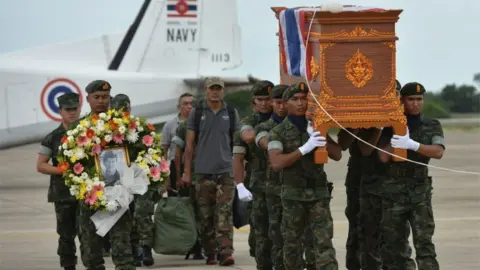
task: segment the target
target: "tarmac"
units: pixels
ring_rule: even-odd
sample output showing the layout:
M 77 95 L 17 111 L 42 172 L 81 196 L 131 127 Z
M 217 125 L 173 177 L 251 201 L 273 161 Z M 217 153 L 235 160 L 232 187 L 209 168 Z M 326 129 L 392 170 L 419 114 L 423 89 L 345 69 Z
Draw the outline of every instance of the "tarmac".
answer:
M 48 177 L 36 172 L 36 163 L 38 144 L 32 144 L 0 151 L 0 270 L 60 269 L 58 257 L 56 253 L 58 237 L 55 231 L 55 219 L 53 205 L 47 203 Z M 464 174 L 436 169 L 429 169 L 434 180 L 433 201 L 436 226 L 434 241 L 441 269 L 454 270 L 458 269 L 467 270 L 480 270 L 480 175 Z M 432 165 L 458 170 L 480 172 L 480 132 L 446 131 L 446 152 L 442 160 L 432 160 Z M 344 183 L 348 153 L 344 151 L 344 156 L 340 162 L 329 161 L 326 167 L 329 180 L 334 182 L 333 200 L 331 207 L 335 225 L 334 232 L 334 244 L 340 269 L 345 269 L 345 245 L 348 229 L 348 224 L 344 214 L 346 199 Z M 247 239 L 249 230 L 248 225 L 235 232 L 234 246 L 236 263 L 234 269 L 256 269 L 254 259 L 249 256 Z M 212 269 L 202 261 L 184 260 L 183 256 L 166 256 L 154 254 L 155 264 L 149 269 Z M 114 269 L 110 258 L 106 258 L 107 269 Z M 77 269 L 84 269 L 79 258 Z

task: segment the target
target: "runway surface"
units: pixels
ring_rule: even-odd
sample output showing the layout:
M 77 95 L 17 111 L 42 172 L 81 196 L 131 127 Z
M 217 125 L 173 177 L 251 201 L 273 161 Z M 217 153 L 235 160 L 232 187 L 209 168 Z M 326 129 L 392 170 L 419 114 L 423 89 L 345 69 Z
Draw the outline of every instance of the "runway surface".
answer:
M 38 144 L 33 144 L 12 149 L 0 151 L 0 270 L 26 269 L 60 269 L 56 253 L 57 243 L 53 206 L 47 203 L 46 197 L 49 178 L 36 172 L 35 166 Z M 436 225 L 434 238 L 441 269 L 458 269 L 469 270 L 480 269 L 480 176 L 474 175 L 462 174 L 434 169 L 430 169 L 434 182 L 433 200 Z M 435 165 L 454 169 L 480 172 L 480 132 L 448 131 L 446 135 L 446 153 L 442 161 L 431 161 Z M 344 212 L 346 201 L 344 182 L 348 154 L 344 151 L 344 156 L 340 162 L 329 161 L 326 167 L 329 179 L 335 183 L 332 205 L 332 210 L 335 223 L 335 233 L 334 242 L 337 252 L 340 269 L 344 269 L 345 245 L 348 227 Z M 235 249 L 236 269 L 255 269 L 254 259 L 248 256 L 248 227 L 235 232 Z M 182 256 L 164 256 L 155 254 L 155 265 L 150 269 L 169 269 L 184 268 L 207 269 L 203 261 L 185 261 Z M 106 258 L 108 269 L 114 269 L 110 259 Z M 76 269 L 85 269 L 81 264 Z

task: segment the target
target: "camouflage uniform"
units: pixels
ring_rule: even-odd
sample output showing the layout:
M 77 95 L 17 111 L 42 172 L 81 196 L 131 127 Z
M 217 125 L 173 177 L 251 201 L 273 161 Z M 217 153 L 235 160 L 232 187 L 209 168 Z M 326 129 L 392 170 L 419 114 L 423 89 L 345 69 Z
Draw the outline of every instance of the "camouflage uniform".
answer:
M 281 194 L 283 212 L 282 217 L 282 227 L 284 239 L 284 261 L 285 269 L 298 270 L 303 268 L 302 245 L 298 240 L 302 238 L 307 227 L 311 227 L 314 241 L 316 264 L 316 269 L 334 270 L 338 269 L 335 250 L 332 244 L 333 232 L 333 221 L 330 210 L 330 199 L 325 172 L 322 164 L 315 164 L 313 160 L 314 153 L 310 152 L 292 165 L 281 170 L 282 187 Z M 308 141 L 309 135 L 306 130 L 307 126 L 299 128 L 287 117 L 282 123 L 272 129 L 269 134 L 269 140 L 268 151 L 277 149 L 285 153 L 292 153 Z M 287 100 L 297 93 L 306 91 L 303 83 L 289 87 L 282 97 Z
M 54 203 L 56 218 L 56 231 L 59 236 L 57 252 L 60 258 L 60 266 L 66 269 L 74 269 L 77 263 L 75 239 L 77 235 L 76 226 L 77 204 L 76 199 L 71 195 L 68 187 L 66 186 L 62 175 L 50 175 L 50 183 L 48 191 L 48 202 Z M 41 143 L 39 154 L 49 157 L 52 161 L 52 166 L 57 167 L 58 163 L 57 159 L 59 146 L 60 146 L 62 137 L 66 135 L 66 130 L 61 123 L 57 128 L 48 134 Z M 79 94 L 68 93 L 59 97 L 58 101 L 61 108 L 77 108 L 79 105 Z
M 411 225 L 418 269 L 439 270 L 439 265 L 436 259 L 435 246 L 432 241 L 435 225 L 433 215 L 432 200 L 432 179 L 428 175 L 428 167 L 409 162 L 389 162 L 387 166 L 387 177 L 381 181 L 386 194 L 382 200 L 383 216 L 381 225 L 384 237 L 384 249 L 382 253 L 384 257 L 384 267 L 389 270 L 404 269 L 408 260 L 404 252 L 404 244 L 407 238 L 404 224 L 408 221 Z M 410 138 L 423 145 L 439 145 L 444 147 L 444 135 L 441 125 L 438 120 L 432 119 L 417 115 L 418 116 L 407 116 Z M 401 96 L 418 95 L 423 95 L 425 89 L 420 83 L 408 83 L 401 90 Z M 431 159 L 411 150 L 407 150 L 407 159 L 427 164 Z M 391 128 L 386 128 L 382 134 L 380 145 L 388 144 L 393 132 Z
M 257 269 L 261 270 L 273 268 L 271 256 L 272 242 L 269 237 L 269 221 L 267 204 L 265 190 L 265 184 L 267 165 L 267 159 L 264 151 L 253 143 L 247 146 L 252 156 L 251 165 L 251 173 L 249 187 L 253 194 L 252 209 L 252 218 L 255 225 L 254 229 L 255 235 L 255 257 L 257 265 Z M 270 114 L 263 114 L 259 112 L 255 112 L 250 116 L 246 117 L 240 121 L 241 127 L 241 131 L 248 128 L 254 128 L 261 123 L 269 120 Z M 256 84 L 252 88 L 252 96 L 269 96 L 274 85 L 270 82 Z
M 251 152 L 248 146 L 240 137 L 240 132 L 236 132 L 234 135 L 234 143 L 233 154 L 244 154 L 244 159 L 246 162 L 245 168 L 244 185 L 250 192 L 251 190 L 249 187 L 252 165 L 251 167 L 252 161 L 252 157 Z M 254 225 L 252 217 L 252 210 L 253 202 L 249 201 L 246 208 L 247 214 L 249 218 L 249 223 L 250 229 L 248 237 L 249 251 L 251 257 L 255 257 L 255 232 Z
M 77 217 L 78 221 L 78 232 L 80 243 L 81 254 L 83 263 L 87 270 L 105 270 L 105 262 L 102 255 L 102 248 L 103 244 L 102 237 L 96 234 L 96 227 L 90 218 L 96 212 L 91 210 L 85 205 L 83 201 L 79 201 L 79 212 Z M 113 226 L 109 232 L 110 240 L 112 244 L 112 259 L 116 270 L 127 270 L 136 269 L 133 256 L 130 236 L 132 229 L 132 215 L 129 209 Z M 108 82 L 101 80 L 96 80 L 87 85 L 86 90 L 88 94 L 100 91 L 111 91 L 111 86 Z M 75 128 L 79 121 L 71 125 L 70 129 Z M 93 159 L 89 167 L 94 168 L 95 165 Z

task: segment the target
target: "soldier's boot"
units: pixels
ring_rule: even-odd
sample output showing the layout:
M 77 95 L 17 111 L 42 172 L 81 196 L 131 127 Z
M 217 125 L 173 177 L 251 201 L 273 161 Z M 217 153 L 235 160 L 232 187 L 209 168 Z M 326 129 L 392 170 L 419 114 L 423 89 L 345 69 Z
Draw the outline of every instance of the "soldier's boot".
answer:
M 68 266 L 63 268 L 66 270 L 76 270 L 76 266 Z
M 230 266 L 234 264 L 234 259 L 232 255 L 219 255 L 218 257 L 219 265 L 222 266 Z
M 143 253 L 143 249 L 139 247 L 137 248 L 133 248 L 133 252 L 136 266 L 142 266 Z
M 213 254 L 206 255 L 207 258 L 206 259 L 206 265 L 215 265 L 217 263 L 216 258 L 217 257 Z
M 305 265 L 305 269 L 308 270 L 316 270 L 316 265 L 313 263 L 306 263 Z
M 193 248 L 192 253 L 194 254 L 193 259 L 196 260 L 203 260 L 204 258 L 203 254 L 202 253 L 202 246 L 198 240 Z
M 152 266 L 154 264 L 154 260 L 152 255 L 152 251 L 150 247 L 146 246 L 143 246 L 143 265 L 148 266 Z

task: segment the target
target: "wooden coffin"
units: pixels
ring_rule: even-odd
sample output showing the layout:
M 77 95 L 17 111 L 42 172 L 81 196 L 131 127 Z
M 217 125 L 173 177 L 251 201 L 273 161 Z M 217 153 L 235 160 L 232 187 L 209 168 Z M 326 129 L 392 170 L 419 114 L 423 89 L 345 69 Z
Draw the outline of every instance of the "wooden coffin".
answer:
M 326 135 L 329 127 L 339 127 L 317 104 L 315 98 L 327 112 L 342 126 L 348 128 L 363 128 L 392 126 L 395 134 L 406 135 L 406 119 L 403 113 L 403 108 L 396 90 L 396 42 L 395 25 L 402 10 L 387 10 L 382 12 L 372 11 L 346 11 L 335 13 L 326 11 L 308 12 L 304 13 L 305 21 L 305 29 L 309 29 L 310 23 L 313 19 L 310 33 L 304 33 L 307 40 L 307 61 L 311 74 L 310 84 L 313 95 L 309 95 L 309 112 L 316 130 Z M 290 76 L 284 68 L 285 57 L 279 38 L 280 56 L 280 70 L 281 84 L 291 84 L 305 81 L 305 78 Z M 320 148 L 315 151 L 315 162 L 320 163 L 327 163 L 328 155 L 325 148 Z M 406 158 L 406 150 L 400 149 L 394 149 L 394 154 Z M 273 7 L 278 19 L 280 12 L 286 7 Z M 403 159 L 394 158 L 395 162 Z

